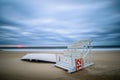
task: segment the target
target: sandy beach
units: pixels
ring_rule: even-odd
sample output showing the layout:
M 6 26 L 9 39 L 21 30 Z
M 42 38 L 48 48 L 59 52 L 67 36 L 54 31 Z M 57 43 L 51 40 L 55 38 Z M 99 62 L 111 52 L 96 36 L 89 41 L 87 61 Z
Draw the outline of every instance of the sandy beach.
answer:
M 34 62 L 22 61 L 21 58 L 22 57 L 26 54 L 28 53 L 32 53 L 33 52 L 21 51 L 0 51 L 0 80 L 120 80 L 120 51 L 94 51 L 92 52 L 94 65 L 90 67 L 83 69 L 80 71 L 70 74 L 66 73 L 68 72 L 64 70 L 56 67 L 55 68 L 54 63 L 48 63 L 38 62 Z M 36 52 L 39 53 L 58 53 L 56 52 Z

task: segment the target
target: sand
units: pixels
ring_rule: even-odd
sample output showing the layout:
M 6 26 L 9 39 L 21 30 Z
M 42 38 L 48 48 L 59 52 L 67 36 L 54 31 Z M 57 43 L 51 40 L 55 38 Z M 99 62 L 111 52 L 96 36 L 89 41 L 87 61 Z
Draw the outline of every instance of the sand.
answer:
M 93 66 L 83 69 L 80 71 L 70 74 L 66 73 L 68 72 L 64 70 L 56 67 L 55 68 L 54 63 L 48 63 L 38 62 L 34 62 L 22 61 L 20 58 L 29 52 L 21 51 L 0 51 L 0 80 L 120 80 L 120 51 L 93 51 L 93 60 L 95 64 Z M 52 53 L 58 53 L 56 52 L 49 52 Z M 44 52 L 40 52 L 38 53 L 42 53 Z

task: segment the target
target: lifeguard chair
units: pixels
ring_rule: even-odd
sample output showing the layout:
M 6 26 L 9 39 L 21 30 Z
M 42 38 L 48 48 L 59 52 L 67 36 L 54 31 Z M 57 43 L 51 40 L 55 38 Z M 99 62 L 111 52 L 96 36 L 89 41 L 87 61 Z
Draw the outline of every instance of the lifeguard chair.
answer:
M 89 40 L 82 40 L 77 42 L 76 42 L 69 46 L 68 46 L 66 51 L 64 51 L 64 54 L 56 54 L 56 62 L 55 66 L 68 70 L 68 73 L 72 73 L 73 72 L 78 71 L 89 66 L 93 65 L 92 57 L 90 56 L 92 56 L 90 52 L 91 52 L 91 42 L 93 41 Z

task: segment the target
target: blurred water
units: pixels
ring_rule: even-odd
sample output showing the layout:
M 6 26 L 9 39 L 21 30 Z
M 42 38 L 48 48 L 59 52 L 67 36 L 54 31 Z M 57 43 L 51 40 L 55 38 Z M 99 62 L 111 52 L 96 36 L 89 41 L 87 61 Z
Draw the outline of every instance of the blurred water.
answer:
M 65 51 L 67 49 L 0 49 L 3 51 Z M 120 51 L 120 48 L 95 48 L 91 50 L 94 51 L 117 51 L 115 50 Z

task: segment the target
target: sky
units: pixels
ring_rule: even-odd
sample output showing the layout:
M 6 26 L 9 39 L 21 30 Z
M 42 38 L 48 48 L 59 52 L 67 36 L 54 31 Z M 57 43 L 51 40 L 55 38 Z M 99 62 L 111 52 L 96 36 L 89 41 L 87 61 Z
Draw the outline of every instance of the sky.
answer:
M 25 45 L 34 45 L 38 46 L 55 45 L 68 45 L 74 42 L 81 40 L 93 40 L 93 45 L 120 45 L 120 0 L 0 0 L 0 45 L 20 45 L 18 44 Z

